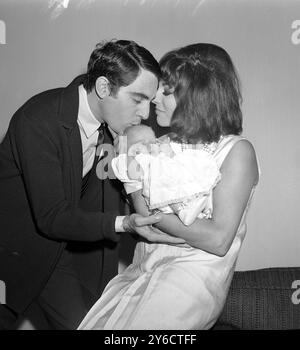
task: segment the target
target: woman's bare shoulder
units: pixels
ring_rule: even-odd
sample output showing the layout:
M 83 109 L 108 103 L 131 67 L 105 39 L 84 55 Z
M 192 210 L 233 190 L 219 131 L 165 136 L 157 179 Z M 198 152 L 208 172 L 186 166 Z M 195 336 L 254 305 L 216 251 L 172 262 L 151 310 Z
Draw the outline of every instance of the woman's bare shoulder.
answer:
M 258 165 L 256 153 L 255 149 L 253 145 L 249 140 L 245 139 L 241 139 L 233 145 L 232 149 L 231 149 L 223 163 L 222 168 L 226 169 L 227 168 L 231 168 L 235 172 L 240 171 L 247 174 L 252 177 L 254 183 L 257 183 L 259 175 Z

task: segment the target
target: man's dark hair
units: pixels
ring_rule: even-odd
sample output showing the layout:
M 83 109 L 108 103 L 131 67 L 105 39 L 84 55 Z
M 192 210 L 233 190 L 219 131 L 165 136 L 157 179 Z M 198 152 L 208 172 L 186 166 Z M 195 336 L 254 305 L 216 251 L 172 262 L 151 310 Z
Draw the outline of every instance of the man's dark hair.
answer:
M 176 140 L 189 143 L 205 142 L 209 143 L 218 141 L 221 135 L 227 135 L 232 134 L 237 135 L 242 132 L 242 113 L 240 108 L 241 98 L 239 79 L 231 59 L 227 52 L 222 48 L 212 44 L 201 43 L 191 45 L 178 49 L 172 51 L 163 56 L 160 62 L 164 84 L 166 84 L 165 93 L 174 93 L 177 105 L 172 117 L 170 126 L 173 133 L 171 137 Z
M 89 59 L 85 80 L 83 84 L 88 93 L 92 90 L 98 77 L 103 76 L 109 80 L 112 95 L 117 94 L 119 88 L 123 86 L 128 86 L 136 79 L 139 74 L 141 69 L 147 70 L 154 74 L 160 80 L 161 73 L 159 65 L 151 53 L 146 49 L 133 41 L 121 40 L 114 41 L 102 42 L 97 44 Z

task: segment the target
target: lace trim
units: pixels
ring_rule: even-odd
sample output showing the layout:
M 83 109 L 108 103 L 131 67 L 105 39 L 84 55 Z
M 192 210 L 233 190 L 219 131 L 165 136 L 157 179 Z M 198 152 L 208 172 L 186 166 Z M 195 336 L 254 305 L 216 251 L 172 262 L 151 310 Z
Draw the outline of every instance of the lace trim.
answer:
M 216 180 L 212 186 L 209 191 L 203 192 L 199 192 L 192 195 L 174 199 L 162 202 L 157 203 L 152 205 L 148 205 L 150 210 L 151 210 L 167 206 L 167 205 L 176 204 L 180 202 L 183 202 L 188 200 L 192 200 L 200 197 L 201 196 L 208 196 L 209 194 L 212 190 L 217 184 L 220 180 L 221 178 L 221 174 L 219 174 L 219 175 L 216 179 Z
M 218 147 L 221 142 L 223 141 L 224 137 L 222 134 L 217 142 L 206 143 L 202 143 L 200 142 L 196 144 L 189 144 L 181 143 L 181 148 L 182 152 L 187 149 L 191 149 L 202 150 L 212 155 L 214 154 Z

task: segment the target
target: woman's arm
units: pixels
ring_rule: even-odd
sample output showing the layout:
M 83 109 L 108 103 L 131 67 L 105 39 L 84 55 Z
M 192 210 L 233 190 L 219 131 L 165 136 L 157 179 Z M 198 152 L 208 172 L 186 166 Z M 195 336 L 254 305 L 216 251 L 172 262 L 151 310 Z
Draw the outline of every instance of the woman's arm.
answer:
M 142 190 L 138 190 L 138 191 L 131 193 L 131 197 L 135 211 L 139 214 L 145 216 L 149 216 L 150 214 L 150 212 L 147 206 L 144 198 L 142 194 Z
M 142 220 L 150 218 L 154 218 L 154 221 L 157 216 L 151 215 L 145 202 L 145 200 L 142 194 L 142 189 L 131 194 L 131 197 L 134 204 L 135 209 L 137 213 L 144 217 L 133 217 L 140 215 L 134 214 L 130 215 L 133 218 L 135 227 L 140 225 L 140 223 L 143 224 Z M 141 236 L 145 238 L 150 242 L 160 243 L 167 244 L 180 244 L 185 243 L 185 240 L 179 237 L 165 233 L 153 227 L 152 223 L 151 230 L 146 232 L 146 234 L 141 234 L 144 232 L 138 232 Z M 161 219 L 161 215 L 159 213 L 159 219 Z M 125 226 L 129 223 L 127 222 Z M 129 225 L 130 227 L 130 222 Z
M 224 256 L 229 249 L 233 240 L 239 225 L 253 186 L 258 182 L 258 168 L 254 148 L 247 140 L 241 140 L 232 149 L 224 161 L 221 169 L 222 177 L 220 181 L 213 191 L 213 215 L 212 219 L 197 219 L 191 226 L 185 226 L 176 215 L 164 215 L 161 221 L 155 225 L 161 230 L 175 236 L 184 238 L 188 244 L 219 256 Z

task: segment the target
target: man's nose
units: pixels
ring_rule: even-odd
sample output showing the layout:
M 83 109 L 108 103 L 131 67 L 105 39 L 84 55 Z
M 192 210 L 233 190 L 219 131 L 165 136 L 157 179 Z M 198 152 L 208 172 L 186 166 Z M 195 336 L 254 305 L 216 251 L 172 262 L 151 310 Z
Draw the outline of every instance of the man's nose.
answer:
M 146 105 L 142 107 L 138 110 L 137 115 L 144 120 L 148 119 L 149 115 L 150 103 L 147 103 Z

